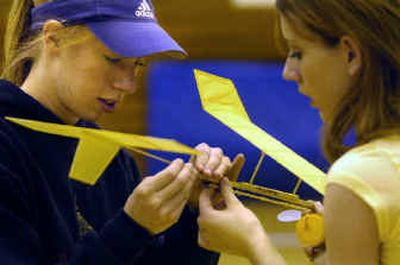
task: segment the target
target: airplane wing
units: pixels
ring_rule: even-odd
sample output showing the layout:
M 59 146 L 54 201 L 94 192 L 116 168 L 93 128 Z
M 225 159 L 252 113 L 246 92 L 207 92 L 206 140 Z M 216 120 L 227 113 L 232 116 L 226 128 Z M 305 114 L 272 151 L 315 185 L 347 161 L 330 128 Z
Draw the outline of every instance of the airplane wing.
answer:
M 9 117 L 6 117 L 7 120 L 36 131 L 67 137 L 78 138 L 79 142 L 69 174 L 71 178 L 90 185 L 94 185 L 118 152 L 123 147 L 130 149 L 146 149 L 194 155 L 199 153 L 197 150 L 170 139 L 167 139 L 129 134 L 96 129 L 57 124 Z

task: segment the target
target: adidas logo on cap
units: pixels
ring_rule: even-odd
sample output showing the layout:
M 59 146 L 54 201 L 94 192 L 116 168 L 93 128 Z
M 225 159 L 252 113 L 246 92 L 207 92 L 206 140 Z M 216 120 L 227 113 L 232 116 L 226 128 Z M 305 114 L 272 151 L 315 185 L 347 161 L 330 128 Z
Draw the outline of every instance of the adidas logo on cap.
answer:
M 139 18 L 149 18 L 154 19 L 155 17 L 153 12 L 150 6 L 146 0 L 143 0 L 141 4 L 139 6 L 135 12 L 135 16 Z

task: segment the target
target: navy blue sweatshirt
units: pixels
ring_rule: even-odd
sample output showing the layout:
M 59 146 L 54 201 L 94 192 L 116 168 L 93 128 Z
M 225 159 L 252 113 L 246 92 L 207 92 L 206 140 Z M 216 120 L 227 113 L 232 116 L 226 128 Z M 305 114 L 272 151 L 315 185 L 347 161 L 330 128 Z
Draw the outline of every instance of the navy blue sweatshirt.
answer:
M 36 132 L 6 121 L 3 117 L 8 116 L 57 123 L 63 123 L 60 119 L 18 87 L 6 81 L 0 81 L 0 265 L 57 264 L 179 264 L 192 265 L 217 264 L 218 256 L 197 246 L 197 234 L 196 215 L 186 208 L 178 223 L 161 235 L 153 236 L 127 216 L 122 209 L 128 196 L 140 181 L 139 173 L 134 160 L 122 149 L 94 186 L 88 186 L 67 178 L 78 140 Z M 85 233 L 80 232 L 80 223 L 77 216 L 77 209 L 93 229 Z M 94 123 L 80 121 L 77 126 L 96 128 Z

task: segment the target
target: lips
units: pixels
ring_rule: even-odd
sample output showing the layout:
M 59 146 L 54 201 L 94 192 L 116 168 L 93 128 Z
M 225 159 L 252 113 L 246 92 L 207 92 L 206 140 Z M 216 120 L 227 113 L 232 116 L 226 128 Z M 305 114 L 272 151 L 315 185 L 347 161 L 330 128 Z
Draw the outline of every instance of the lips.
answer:
M 112 112 L 114 111 L 116 106 L 118 102 L 117 100 L 107 99 L 102 98 L 98 98 L 98 100 L 102 107 L 105 112 Z
M 315 101 L 316 100 L 312 98 L 308 96 L 307 96 L 309 99 L 309 105 L 313 108 L 318 108 L 318 106 L 316 106 Z

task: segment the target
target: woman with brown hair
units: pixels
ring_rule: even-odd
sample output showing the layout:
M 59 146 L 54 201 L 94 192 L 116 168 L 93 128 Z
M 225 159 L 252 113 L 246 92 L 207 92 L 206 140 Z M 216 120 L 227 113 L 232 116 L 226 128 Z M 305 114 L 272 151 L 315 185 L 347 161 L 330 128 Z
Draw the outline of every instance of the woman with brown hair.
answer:
M 89 187 L 68 178 L 69 169 L 77 146 L 77 140 L 35 132 L 7 122 L 3 117 L 8 116 L 95 128 L 95 121 L 101 116 L 114 111 L 125 95 L 133 93 L 138 72 L 154 54 L 162 54 L 184 57 L 186 52 L 157 24 L 152 3 L 148 0 L 65 0 L 43 1 L 15 0 L 9 16 L 5 49 L 5 66 L 0 84 L 0 259 L 1 265 L 67 264 L 216 264 L 219 256 L 197 246 L 196 211 L 185 206 L 196 190 L 194 185 L 199 181 L 199 171 L 206 177 L 218 180 L 232 166 L 229 158 L 224 156 L 221 150 L 204 144 L 197 146 L 201 153 L 192 163 L 185 163 L 180 159 L 175 160 L 165 169 L 153 176 L 142 179 L 133 159 L 122 149 L 95 185 Z
M 325 125 L 323 145 L 327 158 L 333 163 L 329 171 L 323 212 L 326 240 L 326 262 L 331 265 L 400 264 L 400 135 L 400 51 L 400 2 L 393 0 L 277 0 L 276 5 L 280 16 L 281 30 L 290 50 L 283 73 L 284 79 L 297 82 L 300 93 L 310 97 L 312 106 L 318 108 Z M 207 190 L 202 193 L 200 201 L 199 234 L 200 245 L 211 250 L 223 251 L 248 257 L 255 264 L 286 264 L 272 245 L 257 218 L 237 200 L 227 182 L 222 180 L 221 189 L 227 205 L 223 210 L 215 210 L 209 198 L 215 191 Z M 353 129 L 356 136 L 356 144 L 349 146 L 345 144 L 346 137 Z

